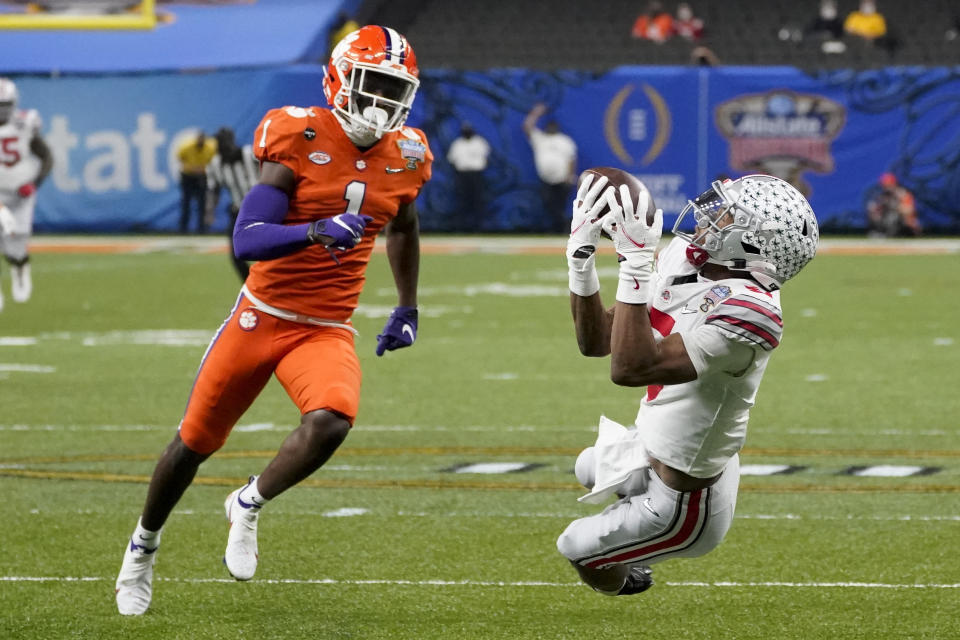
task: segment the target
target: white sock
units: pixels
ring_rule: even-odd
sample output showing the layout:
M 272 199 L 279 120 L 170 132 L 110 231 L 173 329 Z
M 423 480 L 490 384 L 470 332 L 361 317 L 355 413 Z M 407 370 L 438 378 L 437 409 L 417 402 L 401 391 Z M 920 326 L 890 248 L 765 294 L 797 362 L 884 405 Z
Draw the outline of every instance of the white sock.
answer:
M 257 481 L 258 477 L 254 476 L 248 484 L 242 489 L 238 495 L 238 500 L 243 508 L 248 508 L 259 509 L 269 501 L 261 495 L 257 488 Z
M 142 518 L 140 518 L 131 539 L 137 545 L 148 549 L 155 549 L 159 546 L 162 529 L 157 531 L 150 531 L 144 528 L 141 523 Z

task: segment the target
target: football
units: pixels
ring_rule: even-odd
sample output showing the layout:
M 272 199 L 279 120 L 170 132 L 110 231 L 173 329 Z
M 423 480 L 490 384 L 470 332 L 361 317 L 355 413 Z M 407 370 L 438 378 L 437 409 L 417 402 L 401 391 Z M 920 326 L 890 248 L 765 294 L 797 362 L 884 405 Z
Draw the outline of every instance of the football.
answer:
M 636 205 L 641 194 L 648 191 L 644 184 L 635 176 L 623 170 L 612 167 L 595 167 L 587 169 L 580 174 L 578 181 L 578 186 L 587 175 L 593 174 L 597 177 L 604 176 L 608 179 L 608 185 L 615 186 L 617 200 L 620 205 L 620 185 L 628 185 L 632 201 Z M 652 195 L 650 195 L 646 215 L 646 221 L 649 226 L 653 224 L 656 207 Z M 602 211 L 601 216 L 609 212 L 608 206 Z

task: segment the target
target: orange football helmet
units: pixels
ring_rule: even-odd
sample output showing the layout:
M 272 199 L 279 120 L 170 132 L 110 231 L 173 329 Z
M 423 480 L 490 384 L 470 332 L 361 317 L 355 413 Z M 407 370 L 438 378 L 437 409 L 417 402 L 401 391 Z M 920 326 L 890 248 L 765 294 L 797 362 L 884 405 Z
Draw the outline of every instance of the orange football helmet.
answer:
M 387 132 L 398 130 L 407 118 L 419 84 L 416 57 L 406 38 L 392 28 L 373 25 L 368 25 L 345 36 L 334 48 L 323 81 L 324 92 L 328 102 L 344 128 L 354 141 L 374 142 Z

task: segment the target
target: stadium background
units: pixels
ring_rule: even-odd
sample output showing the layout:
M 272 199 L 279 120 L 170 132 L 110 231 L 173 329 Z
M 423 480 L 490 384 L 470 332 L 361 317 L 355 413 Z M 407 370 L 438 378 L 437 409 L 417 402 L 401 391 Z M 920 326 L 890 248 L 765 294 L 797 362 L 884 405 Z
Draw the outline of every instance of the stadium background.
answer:
M 160 3 L 161 25 L 147 32 L 61 31 L 8 31 L 1 72 L 16 78 L 24 106 L 40 110 L 57 162 L 52 176 L 39 195 L 36 224 L 38 232 L 165 232 L 175 230 L 179 202 L 175 148 L 190 132 L 229 126 L 247 141 L 264 111 L 275 106 L 325 104 L 321 86 L 329 30 L 342 9 L 364 22 L 384 22 L 405 32 L 418 53 L 423 83 L 409 123 L 426 130 L 437 158 L 434 177 L 419 201 L 424 231 L 451 231 L 452 171 L 443 156 L 465 119 L 490 141 L 494 151 L 487 174 L 490 196 L 481 232 L 538 232 L 550 226 L 540 207 L 532 156 L 521 129 L 522 118 L 537 101 L 547 102 L 557 122 L 579 144 L 579 168 L 614 164 L 642 176 L 669 218 L 714 177 L 758 170 L 779 174 L 804 188 L 826 231 L 862 231 L 866 225 L 863 200 L 881 173 L 892 170 L 918 198 L 920 220 L 927 232 L 960 232 L 960 67 L 960 41 L 943 37 L 953 18 L 949 3 L 928 0 L 920 13 L 903 3 L 881 4 L 899 46 L 891 53 L 850 41 L 846 55 L 823 55 L 815 42 L 780 40 L 780 29 L 797 30 L 815 15 L 817 2 L 692 2 L 707 24 L 707 41 L 724 64 L 713 68 L 688 65 L 690 47 L 677 39 L 661 45 L 630 39 L 629 28 L 642 3 L 611 0 L 593 8 L 574 0 L 453 3 L 423 0 L 401 2 L 261 0 L 251 3 Z M 221 209 L 215 227 L 224 228 L 229 217 Z M 840 3 L 841 16 L 856 3 Z
M 0 488 L 5 500 L 0 526 L 0 638 L 31 640 L 310 638 L 529 640 L 645 636 L 676 639 L 958 639 L 960 444 L 956 323 L 959 243 L 955 238 L 874 240 L 827 236 L 816 259 L 784 292 L 785 337 L 767 372 L 750 424 L 735 524 L 724 543 L 705 557 L 657 565 L 655 588 L 638 598 L 602 598 L 582 584 L 554 547 L 568 521 L 596 510 L 580 503 L 572 469 L 576 454 L 594 439 L 599 413 L 626 424 L 635 417 L 639 390 L 611 385 L 607 359 L 580 358 L 571 330 L 562 236 L 444 235 L 449 171 L 441 156 L 461 117 L 469 117 L 497 143 L 490 181 L 499 193 L 486 229 L 536 230 L 535 181 L 518 121 L 536 99 L 547 100 L 581 145 L 581 168 L 596 162 L 628 165 L 658 190 L 662 204 L 690 196 L 701 176 L 728 169 L 734 146 L 717 126 L 717 108 L 749 95 L 743 108 L 770 103 L 780 120 L 752 114 L 754 130 L 833 131 L 837 103 L 845 117 L 830 142 L 806 141 L 833 169 L 804 172 L 820 215 L 862 236 L 862 192 L 881 169 L 893 168 L 922 198 L 924 223 L 957 231 L 949 190 L 957 178 L 957 42 L 942 38 L 955 9 L 941 0 L 879 1 L 904 44 L 892 55 L 854 45 L 841 57 L 824 56 L 809 41 L 783 43 L 776 34 L 783 24 L 803 25 L 815 11 L 816 0 L 694 0 L 725 67 L 693 69 L 681 41 L 658 46 L 629 39 L 629 27 L 643 0 L 313 2 L 262 0 L 232 4 L 158 3 L 161 24 L 149 32 L 0 31 L 0 72 L 15 76 L 26 106 L 42 110 L 48 139 L 61 127 L 59 172 L 40 190 L 41 235 L 32 242 L 36 291 L 28 304 L 7 304 L 0 316 Z M 424 66 L 424 88 L 414 117 L 432 136 L 438 176 L 420 203 L 426 225 L 420 287 L 421 333 L 415 348 L 377 358 L 376 338 L 397 297 L 381 242 L 354 320 L 364 381 L 358 426 L 328 465 L 273 505 L 261 528 L 258 578 L 238 585 L 223 568 L 223 497 L 270 459 L 298 416 L 275 379 L 250 408 L 223 450 L 206 462 L 166 527 L 151 612 L 134 620 L 118 616 L 112 593 L 116 571 L 158 453 L 169 442 L 206 346 L 240 286 L 225 256 L 225 235 L 171 237 L 178 197 L 169 151 L 183 131 L 232 124 L 248 135 L 267 106 L 322 102 L 319 79 L 327 27 L 340 6 L 408 33 Z M 598 270 L 608 301 L 619 277 L 615 257 L 607 252 Z M 791 104 L 810 109 L 809 95 L 823 95 L 815 119 L 787 119 Z M 738 140 L 737 153 L 799 141 Z

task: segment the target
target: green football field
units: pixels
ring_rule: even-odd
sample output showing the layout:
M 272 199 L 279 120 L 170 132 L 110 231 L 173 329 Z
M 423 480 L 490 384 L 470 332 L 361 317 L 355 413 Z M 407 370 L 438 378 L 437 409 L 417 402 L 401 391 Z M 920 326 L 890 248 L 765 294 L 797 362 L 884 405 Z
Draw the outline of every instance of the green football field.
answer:
M 153 605 L 144 617 L 120 617 L 113 602 L 114 581 L 156 458 L 176 430 L 200 357 L 236 297 L 239 283 L 222 253 L 176 239 L 78 240 L 89 246 L 79 251 L 69 238 L 37 238 L 33 260 L 35 295 L 26 306 L 11 303 L 6 263 L 2 278 L 6 300 L 0 327 L 0 638 L 36 639 L 525 638 L 802 638 L 960 638 L 960 254 L 955 243 L 934 243 L 901 253 L 895 245 L 828 245 L 784 292 L 785 335 L 770 364 L 750 421 L 736 520 L 723 545 L 704 557 L 654 565 L 655 588 L 638 596 L 608 599 L 584 587 L 554 545 L 568 521 L 598 509 L 575 501 L 582 492 L 572 476 L 574 456 L 593 441 L 599 415 L 630 424 L 643 391 L 615 387 L 608 379 L 608 362 L 578 355 L 569 314 L 562 238 L 521 249 L 515 238 L 458 243 L 455 238 L 430 238 L 422 261 L 420 335 L 415 347 L 375 357 L 376 337 L 396 299 L 384 254 L 375 254 L 355 321 L 364 376 L 361 409 L 352 434 L 325 468 L 263 509 L 260 530 L 260 568 L 252 582 L 234 582 L 221 562 L 227 529 L 221 505 L 226 494 L 263 468 L 299 416 L 274 380 L 242 420 L 224 448 L 207 462 L 166 526 L 157 561 Z M 600 256 L 605 297 L 613 302 L 615 258 Z

